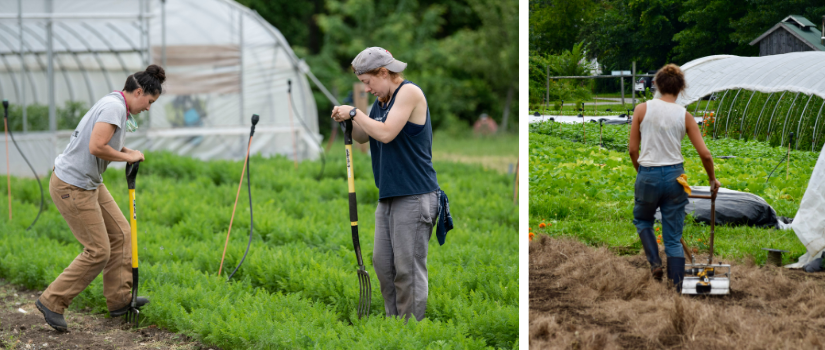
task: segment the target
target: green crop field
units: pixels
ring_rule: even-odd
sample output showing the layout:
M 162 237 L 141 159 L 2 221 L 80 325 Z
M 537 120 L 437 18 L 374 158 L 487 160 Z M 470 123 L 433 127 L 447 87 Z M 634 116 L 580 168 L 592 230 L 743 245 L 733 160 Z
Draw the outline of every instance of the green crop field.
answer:
M 629 125 L 605 125 L 601 131 L 603 147 L 599 147 L 599 125 L 594 123 L 572 124 L 546 122 L 530 124 L 530 181 L 530 226 L 536 234 L 546 234 L 556 236 L 574 236 L 589 244 L 609 246 L 619 252 L 637 253 L 641 247 L 632 219 L 635 178 L 636 174 L 627 152 L 627 140 Z M 819 153 L 807 151 L 791 151 L 790 168 L 783 161 L 771 178 L 766 178 L 787 152 L 787 147 L 772 147 L 764 142 L 723 139 L 713 140 L 709 133 L 705 141 L 714 156 L 737 156 L 731 159 L 714 159 L 715 174 L 724 188 L 753 193 L 765 199 L 780 216 L 793 217 L 797 211 Z M 762 264 L 766 259 L 763 247 L 791 250 L 785 257 L 785 263 L 793 262 L 806 251 L 792 230 L 779 230 L 766 228 L 717 226 L 715 246 L 716 253 L 727 259 L 744 259 L 750 257 Z M 688 182 L 692 185 L 707 185 L 707 176 L 692 145 L 686 137 L 682 144 Z M 687 219 L 684 236 L 689 245 L 706 249 L 708 227 Z M 543 221 L 547 227 L 538 228 Z
M 203 161 L 162 153 L 148 153 L 137 178 L 137 205 L 141 290 L 153 302 L 142 309 L 143 326 L 153 324 L 192 335 L 206 343 L 226 348 L 446 349 L 517 348 L 518 339 L 518 207 L 513 204 L 513 176 L 475 164 L 441 161 L 434 163 L 442 189 L 449 195 L 455 226 L 442 247 L 433 236 L 429 250 L 429 296 L 426 319 L 420 322 L 384 318 L 383 302 L 372 266 L 374 214 L 378 197 L 368 156 L 356 151 L 354 162 L 362 251 L 373 284 L 371 317 L 359 320 L 355 310 L 358 299 L 357 266 L 350 233 L 343 145 L 338 142 L 329 153 L 322 179 L 318 180 L 321 161 L 304 161 L 296 171 L 290 159 L 251 157 L 254 237 L 247 260 L 229 283 L 225 281 L 227 270 L 234 269 L 246 248 L 250 223 L 246 184 L 241 192 L 222 276 L 217 275 L 243 161 Z M 9 282 L 32 288 L 45 288 L 82 250 L 46 193 L 46 210 L 32 231 L 24 231 L 38 212 L 39 192 L 34 179 L 11 178 L 14 220 L 8 222 L 6 178 L 0 175 L 0 276 Z M 104 182 L 127 217 L 128 192 L 123 170 L 111 169 L 104 174 Z M 90 308 L 98 312 L 106 312 L 100 276 L 72 304 L 71 309 Z M 516 144 L 512 141 L 510 155 L 516 154 Z M 49 179 L 41 179 L 45 188 Z

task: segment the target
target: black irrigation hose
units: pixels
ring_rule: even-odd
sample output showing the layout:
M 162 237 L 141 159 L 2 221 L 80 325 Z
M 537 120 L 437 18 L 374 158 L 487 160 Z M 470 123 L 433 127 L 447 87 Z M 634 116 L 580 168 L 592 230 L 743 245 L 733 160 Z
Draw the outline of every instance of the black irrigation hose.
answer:
M 30 226 L 25 230 L 29 231 L 35 224 L 38 220 L 43 210 L 44 206 L 44 197 L 42 184 L 36 172 L 17 144 L 15 140 L 10 126 L 8 128 L 8 132 L 12 139 L 13 143 L 32 171 L 35 177 L 40 188 L 41 199 L 40 202 L 40 208 L 38 213 L 36 217 Z M 8 120 L 8 108 L 9 104 L 7 99 L 2 101 L 4 109 L 4 119 Z
M 253 214 L 252 200 L 251 191 L 250 168 L 250 163 L 251 163 L 248 159 L 246 163 L 247 168 L 246 175 L 247 176 L 248 192 L 250 208 L 250 233 L 247 247 L 243 257 L 239 263 L 233 271 L 227 278 L 227 283 L 232 277 L 238 270 L 243 263 L 248 254 L 253 236 L 254 219 Z M 252 124 L 250 136 L 250 141 L 249 143 L 251 147 L 251 140 L 254 133 L 255 126 L 260 118 L 256 113 L 252 118 Z
M 291 93 L 291 80 L 288 80 L 288 93 L 290 100 L 290 104 L 298 119 L 304 127 L 309 134 L 311 131 L 298 113 L 297 109 L 296 109 L 294 100 Z M 316 180 L 320 181 L 323 175 L 325 168 L 325 154 L 323 146 L 319 142 L 319 148 L 321 151 L 320 153 L 322 162 L 322 166 L 320 171 L 316 179 Z
M 787 152 L 787 154 L 782 157 L 779 161 L 775 168 L 769 174 L 766 179 L 766 184 L 770 178 L 775 171 L 782 163 L 785 159 L 790 157 L 790 148 Z M 793 142 L 793 131 L 792 133 L 791 131 L 790 136 L 789 144 Z

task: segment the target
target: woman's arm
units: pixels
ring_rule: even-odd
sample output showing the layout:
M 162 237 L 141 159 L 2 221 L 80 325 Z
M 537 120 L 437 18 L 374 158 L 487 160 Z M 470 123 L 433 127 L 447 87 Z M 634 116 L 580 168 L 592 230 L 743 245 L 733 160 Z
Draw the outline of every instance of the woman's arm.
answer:
M 144 157 L 142 153 L 138 151 L 128 149 L 124 147 L 122 151 L 116 151 L 108 144 L 116 130 L 117 126 L 104 122 L 99 122 L 94 124 L 89 144 L 89 150 L 91 154 L 103 160 L 125 162 L 133 163 L 139 161 L 143 161 Z
M 639 157 L 639 149 L 641 136 L 640 129 L 640 125 L 646 112 L 646 103 L 641 103 L 635 107 L 632 119 L 631 129 L 629 137 L 628 149 L 632 163 L 637 172 L 639 167 L 638 159 Z
M 353 123 L 353 129 L 352 136 L 355 141 L 362 144 L 365 143 L 369 141 L 369 137 L 367 133 L 360 127 L 358 123 Z M 357 113 L 361 111 L 356 110 L 356 114 Z M 366 119 L 370 117 L 365 115 Z
M 356 110 L 356 116 L 353 120 L 355 124 L 353 134 L 353 138 L 362 143 L 368 140 L 367 135 L 383 143 L 389 143 L 399 134 L 411 116 L 419 101 L 423 98 L 423 94 L 417 89 L 413 89 L 402 87 L 396 96 L 396 100 L 385 121 L 381 122 L 372 119 L 362 111 Z M 342 105 L 334 108 L 332 117 L 337 121 L 341 121 L 350 119 L 349 112 L 352 108 L 351 106 Z M 360 140 L 356 137 L 364 137 Z M 356 136 L 356 131 L 360 134 Z
M 699 155 L 708 176 L 710 185 L 712 191 L 719 188 L 721 185 L 715 177 L 712 155 L 706 146 L 694 117 L 687 111 L 685 117 L 686 132 L 691 142 Z

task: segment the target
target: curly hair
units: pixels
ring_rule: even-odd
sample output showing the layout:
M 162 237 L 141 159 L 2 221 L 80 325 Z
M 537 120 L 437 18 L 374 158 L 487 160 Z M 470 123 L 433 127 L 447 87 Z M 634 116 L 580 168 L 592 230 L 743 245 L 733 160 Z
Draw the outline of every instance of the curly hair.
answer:
M 686 87 L 685 77 L 683 72 L 680 67 L 674 64 L 667 64 L 658 70 L 654 78 L 655 85 L 661 94 L 668 94 L 677 95 L 684 91 Z

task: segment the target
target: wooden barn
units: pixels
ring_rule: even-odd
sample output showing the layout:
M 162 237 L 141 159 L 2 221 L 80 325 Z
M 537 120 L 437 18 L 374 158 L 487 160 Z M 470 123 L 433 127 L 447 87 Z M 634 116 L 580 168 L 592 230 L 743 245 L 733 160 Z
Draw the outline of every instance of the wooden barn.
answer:
M 759 56 L 763 56 L 803 51 L 825 51 L 825 32 L 806 18 L 798 15 L 790 15 L 778 23 L 770 29 L 751 42 L 750 45 L 754 45 L 759 44 Z M 825 25 L 825 16 L 823 16 L 823 25 Z

